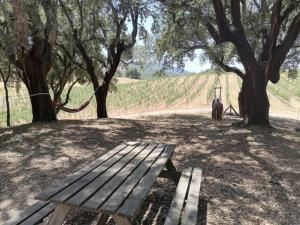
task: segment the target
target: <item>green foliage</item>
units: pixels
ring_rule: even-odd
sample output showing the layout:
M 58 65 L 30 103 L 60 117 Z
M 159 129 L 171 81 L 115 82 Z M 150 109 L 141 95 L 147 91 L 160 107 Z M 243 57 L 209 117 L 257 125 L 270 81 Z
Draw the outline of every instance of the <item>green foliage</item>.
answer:
M 298 74 L 298 69 L 288 69 L 287 72 L 288 78 L 291 79 L 296 79 Z
M 138 70 L 137 68 L 131 68 L 127 70 L 126 73 L 126 77 L 134 79 L 139 79 L 141 78 L 141 74 Z
M 165 71 L 163 70 L 159 70 L 157 71 L 152 75 L 154 78 L 158 78 L 167 77 L 167 75 Z
M 282 100 L 287 103 L 290 103 L 290 101 L 292 98 L 296 98 L 300 99 L 300 77 L 298 76 L 295 77 L 297 78 L 291 79 L 289 78 L 287 73 L 283 73 L 281 76 L 281 80 L 275 85 L 276 84 L 269 84 L 268 87 L 268 91 L 274 95 L 278 97 Z
M 204 53 L 201 59 L 203 62 L 210 61 L 214 67 L 221 65 L 222 69 L 226 71 L 224 65 L 242 65 L 247 66 L 244 61 L 247 59 L 242 60 L 240 53 L 245 53 L 246 49 L 237 50 L 237 44 L 224 32 L 220 31 L 220 26 L 217 22 L 214 5 L 218 5 L 219 12 L 224 11 L 225 16 L 229 23 L 229 31 L 235 31 L 240 34 L 244 31 L 246 35 L 246 45 L 250 47 L 251 55 L 253 54 L 257 62 L 260 63 L 264 45 L 266 47 L 267 35 L 271 35 L 272 23 L 271 15 L 277 14 L 273 12 L 274 8 L 274 1 L 242 1 L 243 5 L 238 2 L 234 4 L 239 4 L 241 13 L 236 17 L 241 16 L 241 28 L 237 27 L 237 23 L 233 21 L 233 16 L 230 14 L 237 9 L 232 9 L 231 1 L 217 1 L 213 4 L 207 0 L 200 0 L 192 1 L 179 0 L 175 1 L 159 1 L 164 3 L 159 8 L 162 15 L 155 23 L 156 31 L 160 34 L 157 43 L 159 57 L 168 68 L 173 66 L 184 67 L 184 62 L 186 58 L 192 59 L 195 58 L 195 50 L 200 49 Z M 299 1 L 294 1 L 286 0 L 282 2 L 280 10 L 282 14 L 288 13 L 288 16 L 284 17 L 279 29 L 279 34 L 275 41 L 275 47 L 279 46 L 288 34 L 288 29 L 292 21 L 300 12 Z M 282 66 L 282 70 L 289 71 L 290 76 L 294 77 L 296 71 L 299 67 L 300 57 L 299 48 L 290 48 L 286 57 Z M 299 46 L 300 40 L 299 35 L 293 46 Z

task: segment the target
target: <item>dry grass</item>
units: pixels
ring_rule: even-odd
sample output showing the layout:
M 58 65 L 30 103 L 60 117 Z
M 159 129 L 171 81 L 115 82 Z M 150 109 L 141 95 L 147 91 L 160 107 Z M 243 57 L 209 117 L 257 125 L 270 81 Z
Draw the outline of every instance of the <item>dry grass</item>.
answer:
M 201 224 L 273 224 L 300 225 L 300 135 L 293 130 L 296 125 L 294 120 L 274 119 L 272 122 L 276 129 L 266 129 L 254 127 L 249 129 L 230 127 L 232 120 L 227 119 L 221 122 L 215 122 L 202 115 L 163 115 L 165 116 L 146 117 L 135 120 L 116 119 L 75 121 L 61 121 L 57 123 L 25 125 L 11 128 L 0 129 L 0 224 L 18 210 L 23 209 L 32 203 L 36 194 L 54 181 L 82 167 L 123 141 L 144 140 L 176 144 L 177 148 L 173 157 L 175 164 L 180 170 L 188 166 L 197 166 L 202 168 L 204 174 L 201 190 L 200 218 Z M 143 224 L 161 224 L 168 209 L 175 187 L 171 182 L 159 179 L 146 201 L 143 210 L 146 214 L 139 216 L 138 221 L 144 220 Z M 89 224 L 95 220 L 95 215 L 83 212 L 72 213 L 66 224 Z
M 140 80 L 139 79 L 135 79 L 124 77 L 117 77 L 116 79 L 118 84 L 131 83 L 139 82 Z

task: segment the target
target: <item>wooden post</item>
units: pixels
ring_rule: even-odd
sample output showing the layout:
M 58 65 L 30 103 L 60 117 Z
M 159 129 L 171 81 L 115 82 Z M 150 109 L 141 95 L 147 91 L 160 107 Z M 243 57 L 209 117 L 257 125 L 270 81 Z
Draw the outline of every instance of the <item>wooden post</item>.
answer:
M 98 217 L 97 224 L 95 225 L 105 225 L 107 223 L 109 216 L 104 214 L 99 214 L 99 219 Z
M 51 216 L 49 221 L 48 221 L 47 225 L 62 225 L 66 218 L 71 208 L 71 206 L 63 204 L 58 204 L 55 210 Z
M 164 178 L 168 178 L 173 180 L 176 184 L 178 184 L 181 174 L 182 173 L 178 172 L 176 168 L 170 159 L 169 158 L 166 164 L 166 166 L 167 170 L 162 170 L 159 176 Z
M 113 218 L 117 225 L 132 225 L 133 223 L 126 218 L 116 215 L 113 215 Z

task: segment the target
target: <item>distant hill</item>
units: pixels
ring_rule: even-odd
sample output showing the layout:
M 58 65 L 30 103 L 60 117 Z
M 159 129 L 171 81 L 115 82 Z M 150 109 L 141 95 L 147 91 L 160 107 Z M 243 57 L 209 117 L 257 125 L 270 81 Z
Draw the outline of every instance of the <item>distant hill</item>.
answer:
M 156 72 L 162 69 L 162 66 L 158 64 L 152 64 L 144 68 L 140 67 L 142 66 L 132 65 L 128 67 L 131 68 L 137 68 L 140 72 L 142 75 L 142 79 L 148 79 L 152 78 L 152 75 Z M 185 70 L 171 69 L 164 70 L 168 76 L 177 76 L 193 74 L 189 71 Z M 125 70 L 121 72 L 122 76 L 125 76 L 126 70 Z
M 147 77 L 151 76 L 156 72 L 162 69 L 162 66 L 158 64 L 152 64 L 145 68 L 140 68 L 142 73 L 142 77 Z M 185 70 L 181 71 L 183 70 L 171 69 L 167 69 L 169 70 L 165 70 L 166 74 L 169 76 L 173 76 L 186 75 L 192 73 L 190 72 Z

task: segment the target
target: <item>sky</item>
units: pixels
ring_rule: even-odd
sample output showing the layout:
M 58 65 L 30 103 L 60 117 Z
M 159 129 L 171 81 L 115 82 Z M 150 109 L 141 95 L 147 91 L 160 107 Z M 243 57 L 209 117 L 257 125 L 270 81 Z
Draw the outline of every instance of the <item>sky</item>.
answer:
M 185 66 L 184 70 L 191 72 L 195 72 L 195 73 L 204 71 L 211 68 L 211 64 L 208 62 L 205 63 L 201 62 L 200 63 L 201 54 L 203 54 L 202 50 L 196 50 L 195 52 L 196 56 L 193 60 L 187 59 L 186 58 Z M 148 18 L 147 18 L 144 24 L 146 30 L 150 33 L 151 33 L 151 28 L 153 21 L 154 20 L 150 17 Z M 140 39 L 138 39 L 137 44 L 143 45 L 143 41 Z M 128 23 L 128 30 L 131 31 L 132 29 L 131 23 Z
M 211 68 L 211 64 L 208 62 L 205 63 L 201 62 L 200 61 L 200 56 L 204 53 L 200 50 L 196 50 L 195 52 L 196 56 L 192 61 L 188 59 L 187 60 L 185 64 L 185 70 L 191 72 L 201 72 Z

